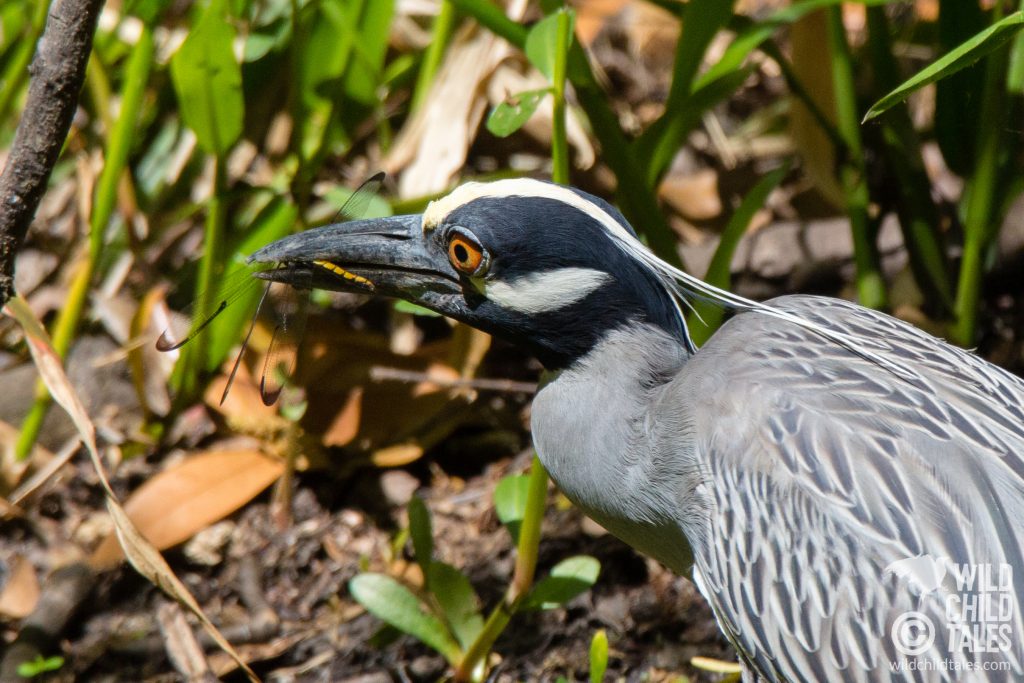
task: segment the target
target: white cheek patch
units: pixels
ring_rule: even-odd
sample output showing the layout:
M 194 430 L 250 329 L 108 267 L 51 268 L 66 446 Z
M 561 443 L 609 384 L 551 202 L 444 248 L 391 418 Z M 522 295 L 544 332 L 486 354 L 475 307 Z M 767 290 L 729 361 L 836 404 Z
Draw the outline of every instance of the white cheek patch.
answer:
M 528 314 L 533 314 L 558 310 L 578 302 L 612 279 L 609 273 L 587 268 L 570 267 L 534 273 L 508 281 L 486 281 L 483 292 L 486 297 L 505 308 Z

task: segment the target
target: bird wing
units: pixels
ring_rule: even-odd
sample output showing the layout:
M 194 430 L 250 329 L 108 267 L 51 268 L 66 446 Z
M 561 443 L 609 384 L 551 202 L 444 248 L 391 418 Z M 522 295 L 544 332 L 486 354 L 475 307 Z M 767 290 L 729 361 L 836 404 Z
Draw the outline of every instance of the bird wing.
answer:
M 889 664 L 905 658 L 905 650 L 925 646 L 920 658 L 1010 662 L 1005 681 L 1021 677 L 1024 645 L 1021 599 L 1024 595 L 1024 381 L 894 318 L 834 299 L 796 296 L 774 300 L 773 306 L 837 330 L 910 371 L 903 378 L 848 349 L 795 325 L 752 312 L 736 315 L 688 362 L 686 371 L 665 390 L 682 400 L 662 400 L 662 410 L 686 404 L 695 433 L 709 515 L 702 527 L 688 534 L 695 544 L 696 577 L 726 630 L 753 668 L 768 679 L 825 680 L 841 668 L 845 680 L 965 680 L 963 671 L 893 671 Z M 1010 599 L 1010 616 L 962 612 L 963 600 L 976 600 L 987 590 Z M 1009 644 L 1009 652 L 980 654 L 990 622 Z M 1008 569 L 1010 583 L 994 587 L 979 583 L 975 575 Z M 934 627 L 931 647 L 919 637 L 922 619 Z M 984 680 L 1002 680 L 1000 674 L 984 673 Z

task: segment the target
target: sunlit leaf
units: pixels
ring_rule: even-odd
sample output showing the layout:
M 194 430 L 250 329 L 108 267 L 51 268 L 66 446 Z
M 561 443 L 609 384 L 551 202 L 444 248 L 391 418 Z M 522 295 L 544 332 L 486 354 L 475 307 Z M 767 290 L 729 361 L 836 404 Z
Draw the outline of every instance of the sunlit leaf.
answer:
M 244 112 L 241 70 L 235 58 L 232 47 L 236 32 L 227 19 L 222 2 L 215 1 L 210 4 L 179 49 L 171 59 L 170 70 L 183 120 L 196 134 L 199 144 L 205 152 L 223 157 L 242 133 Z
M 551 87 L 537 90 L 522 92 L 512 96 L 500 103 L 493 109 L 486 122 L 487 129 L 493 134 L 499 137 L 507 137 L 519 129 L 528 121 L 544 98 L 552 91 Z
M 394 0 L 367 0 L 361 17 L 351 62 L 345 81 L 345 92 L 355 100 L 364 104 L 373 105 L 378 101 L 377 89 L 383 78 L 384 60 L 389 44 L 388 40 L 395 3 Z
M 364 573 L 356 576 L 349 582 L 349 589 L 354 598 L 370 613 L 403 632 L 416 638 L 442 655 L 452 664 L 457 663 L 461 656 L 460 648 L 450 634 L 442 621 L 433 615 L 429 614 L 417 598 L 404 586 L 389 576 L 373 573 Z
M 514 543 L 518 544 L 519 530 L 525 513 L 529 487 L 529 475 L 513 475 L 502 478 L 496 487 L 494 494 L 495 511 L 500 521 L 508 528 Z
M 411 314 L 424 317 L 441 317 L 441 314 L 421 306 L 404 300 L 398 299 L 393 302 L 393 307 L 395 311 Z
M 467 577 L 454 567 L 443 562 L 435 561 L 430 564 L 428 579 L 429 590 L 441 607 L 445 618 L 463 650 L 467 650 L 480 633 L 484 624 L 477 595 Z
M 593 557 L 580 555 L 562 561 L 553 568 L 550 575 L 538 582 L 531 591 L 524 603 L 524 609 L 550 609 L 566 603 L 591 587 L 597 580 L 600 570 L 600 562 Z
M 589 679 L 590 683 L 601 683 L 603 682 L 608 662 L 608 652 L 609 648 L 607 634 L 604 629 L 599 629 L 594 635 L 591 641 L 589 652 Z
M 740 68 L 745 60 L 751 53 L 783 27 L 792 24 L 811 12 L 826 7 L 839 4 L 847 0 L 803 0 L 781 8 L 759 21 L 752 21 L 742 30 L 737 33 L 720 58 L 695 80 L 691 90 L 696 91 L 716 80 Z M 889 4 L 895 0 L 861 0 L 860 4 L 871 6 Z
M 908 97 L 915 91 L 933 82 L 951 75 L 971 65 L 998 48 L 1014 37 L 1024 24 L 1024 11 L 1018 11 L 1004 18 L 947 53 L 880 99 L 870 108 L 865 116 L 864 121 L 871 120 Z
M 558 46 L 558 16 L 560 12 L 568 11 L 570 19 L 569 35 L 571 44 L 575 19 L 575 13 L 570 10 L 560 9 L 540 21 L 532 27 L 527 35 L 525 45 L 525 53 L 530 62 L 546 77 L 549 82 L 553 80 L 555 59 L 555 55 L 559 49 L 568 50 L 569 45 Z

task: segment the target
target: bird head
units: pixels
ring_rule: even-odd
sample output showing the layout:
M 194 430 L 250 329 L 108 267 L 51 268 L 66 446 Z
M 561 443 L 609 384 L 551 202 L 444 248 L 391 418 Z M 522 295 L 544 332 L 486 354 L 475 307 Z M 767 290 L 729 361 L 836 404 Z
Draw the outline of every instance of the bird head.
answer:
M 279 240 L 252 254 L 249 263 L 277 265 L 257 274 L 261 278 L 322 289 L 379 294 L 404 299 L 528 348 L 549 369 L 561 369 L 581 357 L 613 329 L 638 322 L 654 325 L 689 343 L 678 300 L 655 272 L 632 252 L 643 248 L 623 216 L 604 200 L 575 189 L 537 180 L 512 179 L 485 183 L 468 183 L 429 205 L 424 213 L 362 220 L 311 229 Z

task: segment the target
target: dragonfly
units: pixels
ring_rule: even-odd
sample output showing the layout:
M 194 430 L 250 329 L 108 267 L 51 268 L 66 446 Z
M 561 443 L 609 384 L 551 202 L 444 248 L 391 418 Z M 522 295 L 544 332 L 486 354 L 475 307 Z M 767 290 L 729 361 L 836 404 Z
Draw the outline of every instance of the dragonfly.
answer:
M 264 267 L 245 265 L 223 279 L 211 296 L 201 296 L 188 308 L 193 312 L 185 317 L 189 322 L 183 326 L 173 324 L 164 330 L 156 342 L 156 349 L 162 352 L 171 352 L 180 349 L 197 338 L 227 309 L 265 283 L 247 331 L 237 353 L 220 400 L 222 406 L 233 384 L 244 354 L 248 347 L 261 312 L 267 303 L 272 288 L 276 283 L 259 276 L 269 271 Z M 260 398 L 269 407 L 276 402 L 294 371 L 298 356 L 297 350 L 304 331 L 311 286 L 298 282 L 291 282 L 286 285 L 278 285 L 287 291 L 277 302 L 277 316 L 259 380 Z M 383 184 L 385 173 L 379 172 L 362 183 L 351 195 L 337 213 L 333 223 L 360 217 Z M 366 279 L 326 262 L 323 266 L 340 277 L 357 281 Z M 212 306 L 202 307 L 198 303 L 205 300 L 214 302 Z

